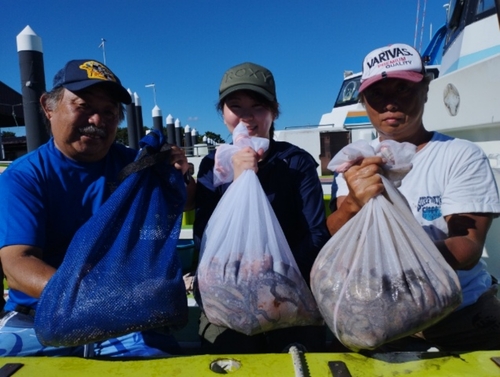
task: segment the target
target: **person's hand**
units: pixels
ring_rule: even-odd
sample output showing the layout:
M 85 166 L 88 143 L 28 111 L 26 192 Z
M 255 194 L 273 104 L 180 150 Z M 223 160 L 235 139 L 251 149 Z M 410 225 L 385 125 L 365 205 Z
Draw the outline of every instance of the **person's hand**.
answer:
M 170 161 L 173 166 L 177 169 L 181 171 L 183 175 L 188 171 L 189 167 L 187 158 L 185 154 L 184 150 L 177 146 L 172 146 L 171 151 L 171 157 Z
M 382 157 L 367 157 L 358 161 L 343 173 L 350 193 L 346 196 L 337 197 L 337 210 L 330 214 L 327 219 L 327 226 L 331 235 L 333 235 L 352 218 L 353 218 L 370 199 L 384 192 L 384 187 L 380 174 L 382 170 L 381 166 L 384 162 Z
M 257 152 L 250 147 L 245 147 L 240 150 L 233 155 L 232 160 L 234 171 L 234 181 L 246 170 L 253 170 L 256 174 L 258 170 L 258 162 L 262 157 L 264 153 L 264 149 L 261 149 Z
M 186 156 L 184 150 L 177 146 L 171 146 L 171 155 L 170 163 L 177 169 L 181 171 L 184 176 L 189 169 L 189 164 Z M 194 208 L 195 201 L 196 183 L 194 179 L 189 175 L 186 177 L 190 180 L 186 181 L 187 197 L 186 202 L 184 207 L 184 211 L 188 211 Z
M 378 157 L 367 157 L 359 161 L 343 174 L 350 192 L 347 197 L 348 201 L 352 207 L 358 206 L 352 209 L 355 212 L 359 211 L 370 199 L 384 192 L 384 186 L 380 176 L 383 159 L 377 156 Z
M 193 272 L 189 272 L 189 273 L 183 275 L 183 279 L 185 284 L 186 292 L 187 293 L 193 293 L 194 289 L 194 281 L 195 277 Z

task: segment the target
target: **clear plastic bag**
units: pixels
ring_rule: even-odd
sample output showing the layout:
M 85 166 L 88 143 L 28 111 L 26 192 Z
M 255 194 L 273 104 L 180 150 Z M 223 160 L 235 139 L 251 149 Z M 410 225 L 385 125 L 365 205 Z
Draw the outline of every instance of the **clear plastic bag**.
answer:
M 200 259 L 196 277 L 201 307 L 211 323 L 229 328 L 245 334 L 250 335 L 285 327 L 321 324 L 323 322 L 311 292 L 300 272 L 279 223 L 255 173 L 251 170 L 247 170 L 233 183 L 224 194 L 209 221 L 201 242 Z
M 405 199 L 387 178 L 382 177 L 386 192 L 372 199 L 324 245 L 314 264 L 311 273 L 311 288 L 321 313 L 332 332 L 345 346 L 355 351 L 363 349 L 373 349 L 383 344 L 418 332 L 436 323 L 458 307 L 462 299 L 460 285 L 456 273 L 447 263 L 423 229 L 413 216 Z

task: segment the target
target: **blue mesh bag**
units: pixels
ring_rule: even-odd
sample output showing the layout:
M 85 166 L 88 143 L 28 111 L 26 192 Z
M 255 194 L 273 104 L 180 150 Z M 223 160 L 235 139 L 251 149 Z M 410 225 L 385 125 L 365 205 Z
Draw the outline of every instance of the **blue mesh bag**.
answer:
M 185 326 L 188 316 L 187 300 L 180 259 L 176 249 L 186 197 L 186 191 L 181 172 L 170 165 L 170 148 L 160 131 L 153 131 L 140 141 L 141 150 L 134 162 L 126 166 L 120 174 L 123 180 L 105 203 L 78 231 L 72 239 L 63 262 L 44 289 L 38 303 L 35 318 L 35 331 L 38 339 L 43 345 L 62 346 L 74 346 L 100 341 L 133 332 L 161 327 L 178 328 Z

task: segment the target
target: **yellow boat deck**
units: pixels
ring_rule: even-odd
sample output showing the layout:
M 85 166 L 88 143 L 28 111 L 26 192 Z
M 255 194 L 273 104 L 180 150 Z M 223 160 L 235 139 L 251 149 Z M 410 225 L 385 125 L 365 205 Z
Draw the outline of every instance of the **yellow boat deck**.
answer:
M 261 355 L 244 355 L 224 356 L 202 355 L 143 360 L 115 361 L 66 357 L 42 357 L 4 358 L 0 359 L 0 367 L 6 363 L 20 363 L 25 364 L 12 376 L 17 377 L 102 376 L 192 376 L 201 377 L 227 373 L 236 377 L 253 376 L 296 376 L 291 354 L 263 354 Z M 404 355 L 394 362 L 364 356 L 356 353 L 307 353 L 303 355 L 307 365 L 304 376 L 351 376 L 355 377 L 392 376 L 472 376 L 476 377 L 489 376 L 500 376 L 500 366 L 491 358 L 500 357 L 500 351 L 482 351 L 450 356 L 444 356 L 437 353 L 423 353 L 415 360 L 406 360 Z M 221 359 L 231 359 L 240 364 L 238 369 L 215 372 L 210 369 L 211 363 Z M 332 374 L 327 364 L 331 361 L 344 362 L 349 372 L 345 372 Z
M 2 374 L 5 364 L 24 364 L 11 375 L 16 377 L 101 376 L 192 376 L 201 377 L 227 373 L 236 377 L 255 376 L 297 376 L 291 354 L 260 354 L 256 355 L 199 355 L 137 360 L 111 359 L 88 359 L 72 357 L 34 357 L 0 358 L 0 376 L 8 376 L 12 374 Z M 304 377 L 333 376 L 351 377 L 414 376 L 445 376 L 449 377 L 464 376 L 482 377 L 500 376 L 500 350 L 464 353 L 451 355 L 435 352 L 419 353 L 379 354 L 369 357 L 356 353 L 306 353 L 302 355 L 305 368 Z M 192 226 L 194 219 L 194 211 L 184 213 L 182 224 L 181 239 L 192 240 Z M 175 334 L 180 342 L 197 344 L 197 326 L 191 329 L 189 326 Z M 329 367 L 329 362 L 343 362 L 348 370 L 333 374 Z M 199 309 L 194 305 L 190 305 L 190 324 L 197 324 Z M 218 373 L 211 369 L 211 364 L 218 362 L 233 365 L 232 369 L 220 369 Z M 330 195 L 325 195 L 324 199 L 326 215 L 330 212 L 328 206 Z

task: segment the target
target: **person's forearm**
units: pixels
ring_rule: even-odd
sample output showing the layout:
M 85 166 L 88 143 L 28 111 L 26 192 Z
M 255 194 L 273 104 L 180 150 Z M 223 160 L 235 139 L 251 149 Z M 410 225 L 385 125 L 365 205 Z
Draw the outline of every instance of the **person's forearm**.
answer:
M 447 262 L 454 270 L 468 270 L 475 266 L 478 262 L 482 254 L 482 247 L 465 236 L 456 236 L 434 243 Z
M 48 265 L 38 258 L 32 255 L 27 254 L 19 255 L 15 253 L 10 253 L 11 246 L 1 249 L 1 255 L 2 265 L 9 288 L 15 289 L 35 298 L 39 298 L 47 283 L 56 271 L 56 269 Z
M 328 216 L 327 221 L 327 225 L 330 235 L 334 235 L 337 231 L 359 212 L 360 208 L 348 197 L 346 197 L 339 206 L 337 210 Z
M 488 213 L 464 213 L 450 215 L 445 217 L 448 227 L 448 238 L 435 243 L 441 253 L 450 266 L 457 270 L 467 270 L 473 268 L 478 262 L 482 256 L 485 240 L 489 229 L 493 220 L 493 215 Z

